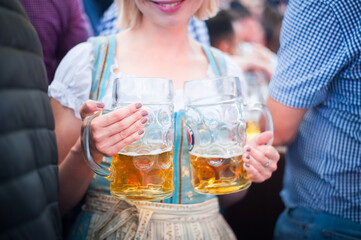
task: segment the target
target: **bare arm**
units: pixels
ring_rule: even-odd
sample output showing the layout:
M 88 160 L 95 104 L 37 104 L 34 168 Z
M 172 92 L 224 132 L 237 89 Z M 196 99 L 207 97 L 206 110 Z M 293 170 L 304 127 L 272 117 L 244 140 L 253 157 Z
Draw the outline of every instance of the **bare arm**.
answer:
M 88 187 L 92 177 L 94 173 L 87 165 L 83 155 L 81 146 L 79 138 L 76 143 L 71 149 L 66 159 L 60 164 L 59 169 L 59 205 L 60 213 L 63 215 L 71 209 L 81 200 L 85 193 Z
M 63 215 L 79 202 L 84 195 L 87 188 L 93 175 L 93 173 L 86 164 L 85 160 L 83 158 L 80 142 L 80 131 L 82 122 L 80 119 L 76 118 L 73 110 L 62 105 L 56 99 L 51 99 L 51 103 L 55 120 L 55 132 L 57 141 L 58 153 L 59 177 L 59 206 L 61 214 Z
M 73 110 L 62 105 L 55 99 L 51 98 L 51 104 L 53 112 L 55 123 L 55 131 L 57 143 L 58 151 L 58 164 L 60 165 L 76 142 L 80 135 L 80 131 L 82 122 L 81 120 L 75 117 Z
M 299 127 L 307 110 L 308 109 L 302 109 L 292 108 L 278 102 L 271 97 L 269 97 L 267 101 L 267 106 L 271 112 L 273 118 L 274 124 L 274 138 L 273 145 L 277 146 L 280 145 L 288 145 L 294 141 L 297 135 Z

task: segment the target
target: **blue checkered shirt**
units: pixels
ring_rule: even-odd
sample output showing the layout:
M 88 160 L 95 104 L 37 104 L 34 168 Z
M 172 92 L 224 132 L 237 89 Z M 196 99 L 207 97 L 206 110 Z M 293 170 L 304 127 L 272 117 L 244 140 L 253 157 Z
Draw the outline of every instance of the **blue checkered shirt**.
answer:
M 284 19 L 280 38 L 281 46 L 278 54 L 279 64 L 269 86 L 270 95 L 277 101 L 294 108 L 308 108 L 298 132 L 296 140 L 288 149 L 286 157 L 286 165 L 283 188 L 281 195 L 287 207 L 305 207 L 319 210 L 351 220 L 361 224 L 361 0 L 291 0 Z
M 114 2 L 105 12 L 102 18 L 98 27 L 99 36 L 100 35 L 107 35 L 114 34 L 120 31 L 117 27 L 117 20 L 118 10 L 117 6 Z M 203 44 L 210 45 L 210 41 L 207 27 L 204 21 L 201 21 L 195 18 L 191 18 L 188 25 L 188 29 L 189 35 L 195 39 L 196 40 Z

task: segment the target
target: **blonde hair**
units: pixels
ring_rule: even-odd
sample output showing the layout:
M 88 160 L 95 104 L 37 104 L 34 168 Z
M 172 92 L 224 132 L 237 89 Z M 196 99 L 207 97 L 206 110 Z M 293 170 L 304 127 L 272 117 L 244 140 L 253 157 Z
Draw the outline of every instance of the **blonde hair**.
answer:
M 135 27 L 141 23 L 142 14 L 136 5 L 134 0 L 116 0 L 118 7 L 118 24 L 117 24 L 120 29 L 125 29 L 129 27 L 131 28 Z M 194 16 L 200 20 L 204 20 L 213 16 L 217 13 L 218 9 L 217 0 L 204 0 L 202 4 L 195 14 Z

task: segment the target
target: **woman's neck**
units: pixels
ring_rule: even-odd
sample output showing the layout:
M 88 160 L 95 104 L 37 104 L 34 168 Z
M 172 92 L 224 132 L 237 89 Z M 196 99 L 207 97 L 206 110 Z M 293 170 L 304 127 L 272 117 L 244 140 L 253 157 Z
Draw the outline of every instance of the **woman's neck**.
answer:
M 117 41 L 116 57 L 118 61 L 119 67 L 118 71 L 131 75 L 142 77 L 162 77 L 172 79 L 176 88 L 182 88 L 184 81 L 197 78 L 204 78 L 206 75 L 208 62 L 201 49 L 201 45 L 189 37 L 187 29 L 187 24 L 175 27 L 168 27 L 153 25 L 149 23 L 142 23 L 139 27 L 127 30 L 118 34 Z
M 157 55 L 162 53 L 178 55 L 178 57 L 181 52 L 183 54 L 188 51 L 192 50 L 192 46 L 189 40 L 187 25 L 187 23 L 177 26 L 168 27 L 156 25 L 147 21 L 143 21 L 138 27 L 128 30 L 128 36 L 131 41 L 133 46 L 137 46 L 138 49 L 142 49 L 148 51 L 152 50 L 157 51 Z

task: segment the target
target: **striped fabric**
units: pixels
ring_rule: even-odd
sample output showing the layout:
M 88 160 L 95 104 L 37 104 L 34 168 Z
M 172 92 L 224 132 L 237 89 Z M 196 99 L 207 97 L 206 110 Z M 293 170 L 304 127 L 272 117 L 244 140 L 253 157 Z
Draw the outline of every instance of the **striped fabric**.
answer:
M 104 36 L 108 35 L 115 34 L 120 31 L 117 27 L 117 20 L 118 10 L 117 6 L 114 2 L 106 11 L 103 16 L 98 27 L 99 36 L 100 35 Z M 191 18 L 188 25 L 188 31 L 191 37 L 203 44 L 208 45 L 210 45 L 210 41 L 209 37 L 208 30 L 204 21 L 201 21 L 195 18 Z
M 275 100 L 291 107 L 309 109 L 300 127 L 296 141 L 289 147 L 286 158 L 286 166 L 283 189 L 281 195 L 287 207 L 306 207 L 319 210 L 351 220 L 361 224 L 361 1 L 357 0 L 292 0 L 289 4 L 283 23 L 281 38 L 281 47 L 278 53 L 279 64 L 269 86 L 270 94 Z

